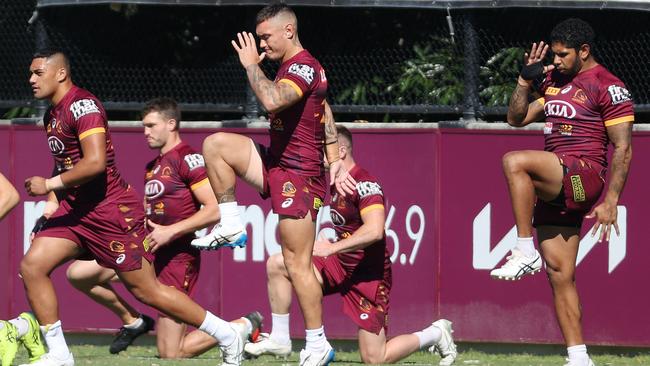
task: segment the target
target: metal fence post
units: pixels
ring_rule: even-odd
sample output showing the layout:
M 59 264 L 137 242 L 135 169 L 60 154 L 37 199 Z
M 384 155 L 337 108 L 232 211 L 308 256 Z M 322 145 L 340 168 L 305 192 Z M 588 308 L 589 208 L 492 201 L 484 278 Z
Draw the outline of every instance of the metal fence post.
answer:
M 33 24 L 34 36 L 34 40 L 35 50 L 38 51 L 47 48 L 50 44 L 49 38 L 47 32 L 44 22 L 43 17 L 39 14 L 38 10 L 35 10 L 31 18 L 29 19 L 28 23 L 31 27 Z M 34 107 L 35 113 L 33 117 L 36 117 L 40 121 L 43 117 L 48 107 L 48 103 L 42 99 L 37 99 L 32 102 Z
M 249 84 L 247 78 L 245 82 L 246 94 L 246 99 L 244 105 L 244 115 L 243 119 L 247 122 L 251 122 L 259 120 L 260 106 L 256 96 Z M 251 27 L 248 29 L 255 29 L 256 27 L 255 21 L 258 9 L 254 7 L 247 7 L 246 14 L 246 22 Z M 245 79 L 247 77 L 244 75 Z
M 474 25 L 474 19 L 473 14 L 468 12 L 462 16 L 464 62 L 464 94 L 462 119 L 466 122 L 476 121 L 476 111 L 479 106 L 478 87 L 479 89 L 479 60 L 478 37 Z

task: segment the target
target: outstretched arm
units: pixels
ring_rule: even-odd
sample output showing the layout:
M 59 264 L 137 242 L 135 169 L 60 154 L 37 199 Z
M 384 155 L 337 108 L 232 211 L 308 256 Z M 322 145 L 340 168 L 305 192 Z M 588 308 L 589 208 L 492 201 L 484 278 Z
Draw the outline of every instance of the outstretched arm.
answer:
M 614 146 L 611 163 L 610 180 L 604 201 L 593 209 L 587 218 L 595 218 L 597 220 L 592 229 L 592 237 L 602 227 L 599 239 L 599 242 L 604 239 L 609 241 L 612 225 L 616 231 L 617 235 L 620 235 L 617 220 L 617 205 L 626 181 L 632 156 L 631 135 L 632 137 L 632 123 L 621 123 L 619 124 L 607 127 L 607 133 Z

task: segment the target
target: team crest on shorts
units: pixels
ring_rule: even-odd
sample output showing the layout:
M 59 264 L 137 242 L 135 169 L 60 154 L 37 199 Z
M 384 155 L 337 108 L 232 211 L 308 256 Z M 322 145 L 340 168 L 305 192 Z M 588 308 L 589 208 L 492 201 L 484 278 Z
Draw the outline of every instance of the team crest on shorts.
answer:
M 294 197 L 297 190 L 296 189 L 292 182 L 288 181 L 283 184 L 282 189 L 282 196 L 287 197 Z
M 124 244 L 118 241 L 112 241 L 109 243 L 109 247 L 111 251 L 118 253 L 123 253 L 125 252 L 125 248 Z

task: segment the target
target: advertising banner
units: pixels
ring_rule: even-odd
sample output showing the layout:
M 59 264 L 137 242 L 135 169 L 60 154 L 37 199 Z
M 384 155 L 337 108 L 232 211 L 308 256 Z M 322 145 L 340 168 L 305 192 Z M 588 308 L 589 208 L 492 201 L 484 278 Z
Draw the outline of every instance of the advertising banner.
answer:
M 563 342 L 554 314 L 552 293 L 544 272 L 517 282 L 494 281 L 488 271 L 502 264 L 516 236 L 507 188 L 501 166 L 501 158 L 507 151 L 543 148 L 542 131 L 531 131 L 423 128 L 419 129 L 353 129 L 355 160 L 381 182 L 386 200 L 386 235 L 393 265 L 393 284 L 389 317 L 389 336 L 420 330 L 440 317 L 453 320 L 456 338 L 467 341 L 555 343 Z M 612 235 L 610 242 L 597 243 L 587 232 L 594 220 L 585 220 L 576 277 L 582 304 L 585 339 L 589 344 L 649 345 L 650 297 L 637 283 L 650 275 L 650 270 L 642 261 L 650 256 L 643 229 L 644 209 L 650 202 L 646 190 L 649 173 L 642 168 L 644 160 L 650 157 L 650 133 L 636 132 L 633 140 L 634 158 L 627 185 L 619 206 L 620 236 Z M 265 261 L 270 255 L 280 251 L 277 229 L 278 218 L 256 192 L 238 181 L 237 198 L 247 224 L 249 239 L 247 248 L 204 253 L 196 300 L 224 319 L 233 319 L 253 310 L 260 310 L 270 323 L 270 310 L 267 297 Z M 37 127 L 1 126 L 0 131 L 0 152 L 10 158 L 0 161 L 0 169 L 17 185 L 24 201 L 0 225 L 0 236 L 4 241 L 1 271 L 10 280 L 0 285 L 8 296 L 0 304 L 0 317 L 5 319 L 28 308 L 18 270 L 23 253 L 29 246 L 29 232 L 43 208 L 42 198 L 28 197 L 22 188 L 24 179 L 34 175 L 49 176 L 53 164 L 43 131 Z M 116 317 L 84 296 L 66 282 L 64 266 L 53 274 L 64 327 L 69 330 L 113 330 L 121 325 Z M 125 179 L 142 195 L 145 164 L 156 156 L 157 152 L 149 149 L 140 128 L 111 128 L 118 167 Z M 341 311 L 341 302 L 336 294 L 325 298 L 324 322 L 329 338 L 356 338 L 356 327 Z M 183 140 L 200 151 L 203 139 L 215 130 L 189 128 L 182 131 Z M 292 335 L 304 338 L 304 325 L 295 298 L 291 315 Z M 228 132 L 244 133 L 260 143 L 268 144 L 268 133 L 263 129 L 228 129 Z M 332 226 L 327 205 L 319 214 L 317 231 L 332 235 Z M 144 312 L 155 315 L 155 311 L 138 303 L 117 283 L 118 291 Z

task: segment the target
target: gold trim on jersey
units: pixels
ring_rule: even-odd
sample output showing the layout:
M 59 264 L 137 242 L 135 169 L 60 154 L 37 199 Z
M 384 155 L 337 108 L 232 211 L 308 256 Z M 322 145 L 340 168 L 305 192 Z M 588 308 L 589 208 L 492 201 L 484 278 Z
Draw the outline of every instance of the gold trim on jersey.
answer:
M 611 126 L 622 123 L 627 122 L 634 122 L 634 115 L 627 115 L 629 116 L 625 116 L 605 121 L 604 122 L 605 126 Z
M 209 183 L 209 179 L 208 178 L 204 178 L 204 179 L 190 186 L 190 189 L 193 191 L 206 184 L 207 183 Z
M 363 214 L 373 210 L 376 209 L 380 209 L 378 208 L 384 209 L 384 205 L 382 204 L 373 204 L 371 205 L 366 207 L 359 211 L 362 216 Z
M 79 135 L 79 140 L 82 140 L 87 137 L 94 134 L 101 133 L 105 133 L 106 131 L 107 130 L 103 127 L 95 127 L 97 128 L 92 128 L 90 129 L 85 131 Z
M 277 82 L 282 82 L 287 84 L 293 88 L 299 96 L 300 97 L 304 96 L 303 95 L 303 93 L 299 86 L 296 83 L 289 79 L 284 79 L 284 78 L 280 80 Z

